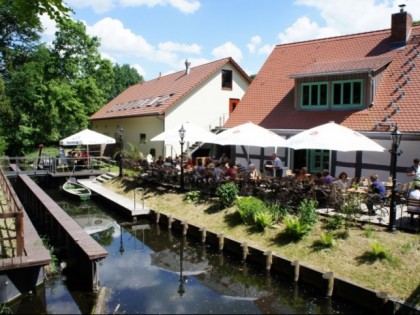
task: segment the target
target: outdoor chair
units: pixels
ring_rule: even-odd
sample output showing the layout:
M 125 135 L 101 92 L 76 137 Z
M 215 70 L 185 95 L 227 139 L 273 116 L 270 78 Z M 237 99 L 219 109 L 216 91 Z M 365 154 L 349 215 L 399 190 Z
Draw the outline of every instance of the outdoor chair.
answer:
M 407 199 L 407 213 L 410 214 L 410 223 L 414 225 L 414 216 L 416 215 L 418 216 L 417 225 L 419 225 L 420 219 L 420 200 L 414 199 L 409 199 L 411 198 Z
M 379 215 L 382 218 L 389 214 L 389 209 L 391 202 L 391 195 L 389 192 L 385 198 L 380 198 L 382 197 L 378 194 L 368 194 L 367 199 L 368 197 L 368 201 L 366 201 L 371 203 L 373 207 L 372 208 L 373 214 Z

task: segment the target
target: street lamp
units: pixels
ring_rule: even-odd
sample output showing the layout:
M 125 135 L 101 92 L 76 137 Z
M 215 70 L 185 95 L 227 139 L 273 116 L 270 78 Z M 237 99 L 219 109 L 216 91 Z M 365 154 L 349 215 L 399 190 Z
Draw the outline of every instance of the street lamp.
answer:
M 181 190 L 184 190 L 184 175 L 183 156 L 183 148 L 185 141 L 184 143 L 185 132 L 186 132 L 182 124 L 180 131 L 179 129 L 180 142 L 181 148 L 180 168 L 181 172 L 180 181 L 180 186 Z
M 392 187 L 391 195 L 390 214 L 388 230 L 391 232 L 396 232 L 396 223 L 395 225 L 396 219 L 396 176 L 397 162 L 397 158 L 403 151 L 398 152 L 398 148 L 401 142 L 402 134 L 398 131 L 398 127 L 396 124 L 394 129 L 391 133 L 392 147 L 390 151 L 391 155 L 391 165 Z
M 121 125 L 118 129 L 119 139 L 120 150 L 119 155 L 119 177 L 121 178 L 123 176 L 122 163 L 123 163 L 122 159 L 123 155 L 122 156 L 123 146 L 123 134 L 124 130 L 122 126 Z
M 184 238 L 183 238 L 180 243 L 180 274 L 178 291 L 177 291 L 181 298 L 184 294 L 185 292 L 185 288 L 186 278 L 187 277 L 183 276 L 183 260 L 184 242 Z
M 122 224 L 120 224 L 120 244 L 119 251 L 121 255 L 122 256 L 125 250 L 123 243 L 123 231 Z

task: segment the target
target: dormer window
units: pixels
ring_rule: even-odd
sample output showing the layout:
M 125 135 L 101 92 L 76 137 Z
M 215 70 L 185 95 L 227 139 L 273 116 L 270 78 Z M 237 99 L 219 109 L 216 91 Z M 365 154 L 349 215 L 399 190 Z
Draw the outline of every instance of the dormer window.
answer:
M 320 82 L 318 83 L 308 83 L 302 84 L 301 88 L 302 90 L 301 95 L 302 95 L 301 99 L 302 101 L 301 106 L 304 108 L 325 107 L 328 103 L 328 82 Z
M 301 72 L 290 75 L 289 77 L 295 80 L 295 108 L 303 110 L 333 110 L 337 109 L 358 110 L 372 103 L 374 99 L 377 85 L 381 77 L 383 71 L 391 61 L 391 56 L 387 56 L 367 57 L 362 59 L 337 61 L 322 63 L 315 63 L 302 70 Z
M 336 107 L 339 106 L 362 106 L 362 80 L 349 80 L 345 81 L 332 82 L 333 90 L 333 98 L 332 96 L 333 101 L 332 105 Z
M 230 89 L 231 91 L 233 84 L 233 75 L 231 70 L 222 70 L 222 89 Z

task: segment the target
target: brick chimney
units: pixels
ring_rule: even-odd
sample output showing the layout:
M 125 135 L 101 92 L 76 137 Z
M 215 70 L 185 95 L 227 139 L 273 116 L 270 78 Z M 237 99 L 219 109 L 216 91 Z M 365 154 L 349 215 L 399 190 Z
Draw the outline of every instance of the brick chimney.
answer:
M 185 74 L 188 75 L 190 71 L 191 62 L 190 61 L 189 63 L 187 58 L 185 62 L 186 69 Z
M 412 24 L 412 16 L 404 10 L 405 4 L 399 5 L 401 11 L 392 15 L 391 32 L 391 42 L 398 43 L 404 45 L 406 44 L 408 39 L 411 32 Z

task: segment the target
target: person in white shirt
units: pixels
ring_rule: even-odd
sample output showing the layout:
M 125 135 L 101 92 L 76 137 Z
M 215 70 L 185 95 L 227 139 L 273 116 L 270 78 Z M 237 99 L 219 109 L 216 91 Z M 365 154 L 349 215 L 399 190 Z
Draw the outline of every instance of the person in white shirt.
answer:
M 271 155 L 271 159 L 273 160 L 273 176 L 281 178 L 282 177 L 283 169 L 283 164 L 281 160 L 277 155 L 277 154 L 273 152 Z
M 347 173 L 345 172 L 341 172 L 339 175 L 338 180 L 334 182 L 336 186 L 337 190 L 344 192 L 346 191 L 347 187 Z
M 416 183 L 413 190 L 409 193 L 408 199 L 420 200 L 420 183 Z M 420 207 L 412 206 L 408 206 L 408 209 L 411 210 L 420 211 Z
M 416 157 L 413 161 L 413 165 L 407 169 L 407 176 L 412 177 L 413 183 L 412 187 L 414 190 L 415 185 L 418 183 L 420 183 L 420 168 L 419 164 L 420 160 L 417 158 Z

